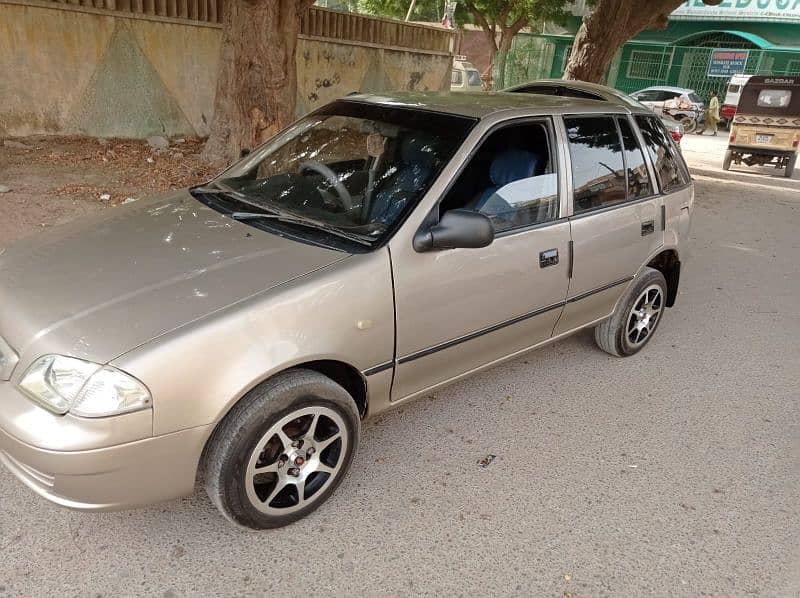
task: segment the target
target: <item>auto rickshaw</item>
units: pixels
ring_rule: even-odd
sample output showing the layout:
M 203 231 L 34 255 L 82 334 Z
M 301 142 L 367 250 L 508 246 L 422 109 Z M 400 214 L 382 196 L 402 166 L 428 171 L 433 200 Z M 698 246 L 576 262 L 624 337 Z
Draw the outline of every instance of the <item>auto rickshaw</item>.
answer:
M 731 164 L 762 165 L 773 165 L 777 168 L 783 168 L 785 177 L 792 177 L 800 142 L 800 77 L 786 76 L 753 76 L 747 81 L 742 90 L 738 107 L 731 128 L 729 143 L 723 162 L 723 170 L 729 170 Z

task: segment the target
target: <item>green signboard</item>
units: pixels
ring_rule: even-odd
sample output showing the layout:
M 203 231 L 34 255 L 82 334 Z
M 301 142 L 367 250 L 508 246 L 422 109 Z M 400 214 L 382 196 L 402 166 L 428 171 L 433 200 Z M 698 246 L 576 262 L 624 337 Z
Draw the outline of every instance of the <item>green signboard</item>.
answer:
M 800 23 L 800 0 L 723 0 L 718 6 L 709 6 L 703 3 L 703 0 L 689 0 L 671 14 L 671 18 L 689 20 L 717 20 L 763 22 L 787 22 Z

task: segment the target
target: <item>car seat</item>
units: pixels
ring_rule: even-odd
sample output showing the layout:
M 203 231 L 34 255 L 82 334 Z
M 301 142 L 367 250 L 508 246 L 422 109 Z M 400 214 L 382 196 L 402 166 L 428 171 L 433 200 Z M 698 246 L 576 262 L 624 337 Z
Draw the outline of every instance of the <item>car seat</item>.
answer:
M 370 209 L 370 221 L 392 222 L 402 211 L 410 198 L 424 187 L 435 167 L 435 159 L 434 150 L 428 137 L 421 135 L 413 135 L 402 140 L 400 150 L 400 163 L 396 165 L 396 169 L 383 179 Z
M 489 169 L 489 174 L 492 185 L 486 189 L 482 193 L 470 208 L 476 211 L 481 211 L 486 208 L 490 198 L 500 189 L 504 186 L 515 181 L 535 176 L 540 167 L 541 157 L 530 151 L 518 149 L 509 149 L 501 152 L 494 157 Z M 492 209 L 492 213 L 497 212 Z

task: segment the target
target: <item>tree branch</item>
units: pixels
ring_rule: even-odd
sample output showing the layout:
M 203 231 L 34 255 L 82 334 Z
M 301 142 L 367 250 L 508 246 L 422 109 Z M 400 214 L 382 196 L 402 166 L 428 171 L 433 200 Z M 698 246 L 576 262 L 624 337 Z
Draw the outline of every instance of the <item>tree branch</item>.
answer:
M 521 16 L 509 27 L 509 31 L 515 36 L 520 30 L 528 25 L 530 20 L 528 16 Z
M 511 12 L 512 4 L 511 2 L 507 2 L 505 7 L 499 14 L 496 21 L 500 26 L 502 31 L 508 28 L 507 22 L 508 16 Z
M 490 25 L 483 14 L 478 10 L 472 2 L 468 0 L 464 4 L 465 8 L 472 14 L 475 20 L 481 27 L 490 41 L 494 50 L 498 49 L 496 38 L 496 25 L 494 24 Z

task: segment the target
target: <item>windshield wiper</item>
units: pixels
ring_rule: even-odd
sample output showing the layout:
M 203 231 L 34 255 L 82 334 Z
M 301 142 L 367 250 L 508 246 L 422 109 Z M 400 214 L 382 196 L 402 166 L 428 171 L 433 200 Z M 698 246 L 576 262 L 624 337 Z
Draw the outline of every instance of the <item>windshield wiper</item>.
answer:
M 254 205 L 252 200 L 248 200 L 248 197 L 244 194 L 238 191 L 222 186 L 215 182 L 210 185 L 200 186 L 189 188 L 190 192 L 194 192 L 212 194 L 219 194 L 233 197 L 238 200 L 249 205 Z
M 337 228 L 315 220 L 276 212 L 233 212 L 228 215 L 233 219 L 239 221 L 266 219 L 274 220 L 307 227 L 327 232 L 331 234 L 357 243 L 367 247 L 372 247 L 371 241 L 363 236 L 352 233 L 348 233 Z

